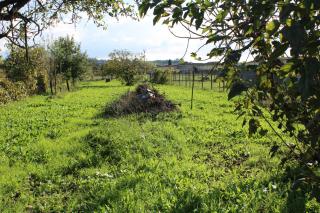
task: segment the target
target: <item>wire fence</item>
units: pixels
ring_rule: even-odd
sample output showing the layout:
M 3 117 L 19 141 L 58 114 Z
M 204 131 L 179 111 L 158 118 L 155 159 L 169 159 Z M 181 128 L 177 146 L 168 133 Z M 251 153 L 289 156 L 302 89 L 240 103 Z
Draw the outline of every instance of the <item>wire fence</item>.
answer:
M 221 79 L 218 79 L 218 77 L 216 74 L 212 74 L 207 72 L 200 72 L 194 73 L 194 79 L 193 78 L 193 71 L 183 71 L 185 72 L 171 73 L 168 75 L 168 79 L 169 78 L 167 83 L 171 85 L 176 85 L 180 86 L 189 87 L 191 88 L 194 80 L 194 87 L 196 89 L 208 90 L 225 91 L 226 89 L 226 82 Z M 151 81 L 152 75 L 153 74 L 149 74 L 148 76 L 148 80 Z

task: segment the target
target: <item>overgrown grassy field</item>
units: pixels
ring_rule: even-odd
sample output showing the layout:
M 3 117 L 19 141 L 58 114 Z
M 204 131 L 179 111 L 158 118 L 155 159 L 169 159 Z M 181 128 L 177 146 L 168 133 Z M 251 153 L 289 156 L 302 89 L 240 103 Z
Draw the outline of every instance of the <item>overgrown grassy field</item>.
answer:
M 180 112 L 162 113 L 155 117 L 143 114 L 114 118 L 105 118 L 101 116 L 106 104 L 116 99 L 130 88 L 121 86 L 118 82 L 89 82 L 81 84 L 79 90 L 56 97 L 40 96 L 2 106 L 0 110 L 0 212 L 94 212 L 272 212 L 320 212 L 319 206 L 316 201 L 300 190 L 292 190 L 288 175 L 279 165 L 279 157 L 270 158 L 269 151 L 273 139 L 256 136 L 248 139 L 246 130 L 241 127 L 242 122 L 233 113 L 233 103 L 228 101 L 225 93 L 216 91 L 196 90 L 194 109 L 190 111 L 190 88 L 175 86 L 156 86 L 169 99 L 181 105 Z

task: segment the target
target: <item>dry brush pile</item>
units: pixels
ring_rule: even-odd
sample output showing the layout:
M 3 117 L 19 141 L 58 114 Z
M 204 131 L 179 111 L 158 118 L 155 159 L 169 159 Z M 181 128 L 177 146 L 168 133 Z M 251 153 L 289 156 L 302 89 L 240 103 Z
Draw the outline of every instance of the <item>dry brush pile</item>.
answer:
M 176 104 L 166 99 L 164 95 L 159 93 L 156 89 L 152 88 L 145 84 L 137 86 L 136 91 L 130 91 L 121 96 L 119 99 L 113 102 L 106 107 L 105 114 L 106 117 L 114 117 L 131 114 L 138 113 L 149 113 L 153 115 L 157 114 L 161 112 L 168 112 L 172 111 L 177 110 Z

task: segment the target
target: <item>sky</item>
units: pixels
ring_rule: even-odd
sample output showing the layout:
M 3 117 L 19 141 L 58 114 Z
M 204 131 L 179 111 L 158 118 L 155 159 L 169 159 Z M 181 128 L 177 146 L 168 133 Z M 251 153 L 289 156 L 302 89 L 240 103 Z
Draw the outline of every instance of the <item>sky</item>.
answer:
M 86 51 L 90 58 L 107 59 L 109 53 L 116 49 L 125 49 L 135 53 L 141 53 L 145 50 L 146 54 L 147 60 L 164 60 L 182 58 L 185 54 L 184 61 L 195 61 L 191 58 L 190 53 L 197 50 L 197 48 L 205 41 L 190 40 L 189 48 L 185 55 L 188 41 L 185 39 L 177 38 L 171 34 L 167 26 L 161 24 L 153 25 L 152 16 L 149 15 L 139 21 L 134 20 L 130 18 L 122 18 L 118 20 L 110 18 L 106 19 L 107 27 L 106 31 L 102 27 L 98 27 L 92 22 L 84 18 L 81 22 L 76 25 L 60 23 L 45 31 L 42 37 L 51 40 L 55 39 L 61 36 L 73 36 L 75 40 L 81 44 L 81 50 Z M 181 36 L 189 34 L 183 29 L 178 27 L 173 29 L 174 33 Z

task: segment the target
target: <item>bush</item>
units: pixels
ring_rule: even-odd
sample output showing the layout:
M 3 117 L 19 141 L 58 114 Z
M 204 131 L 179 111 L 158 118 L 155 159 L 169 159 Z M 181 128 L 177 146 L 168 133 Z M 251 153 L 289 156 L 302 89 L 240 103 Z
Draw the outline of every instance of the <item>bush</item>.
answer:
M 141 76 L 147 68 L 147 63 L 144 62 L 142 56 L 134 54 L 133 53 L 126 50 L 115 50 L 109 54 L 110 59 L 103 67 L 103 71 L 105 76 L 109 75 L 113 75 L 117 78 L 121 80 L 126 86 L 131 86 L 133 85 L 140 80 Z
M 31 48 L 29 51 L 29 61 L 26 61 L 25 50 L 18 48 L 11 48 L 9 55 L 4 62 L 4 68 L 6 73 L 6 77 L 13 82 L 17 82 L 22 81 L 27 89 L 29 94 L 36 94 L 45 92 L 48 83 L 47 79 L 48 67 L 48 60 L 46 51 L 42 48 Z
M 170 75 L 171 71 L 170 69 L 157 69 L 152 73 L 150 81 L 153 83 L 158 84 L 166 84 L 169 80 Z
M 0 80 L 0 104 L 5 104 L 11 101 L 14 101 L 19 100 L 27 96 L 27 90 L 25 84 L 22 82 L 18 82 L 14 83 L 8 80 L 4 79 L 2 80 Z

